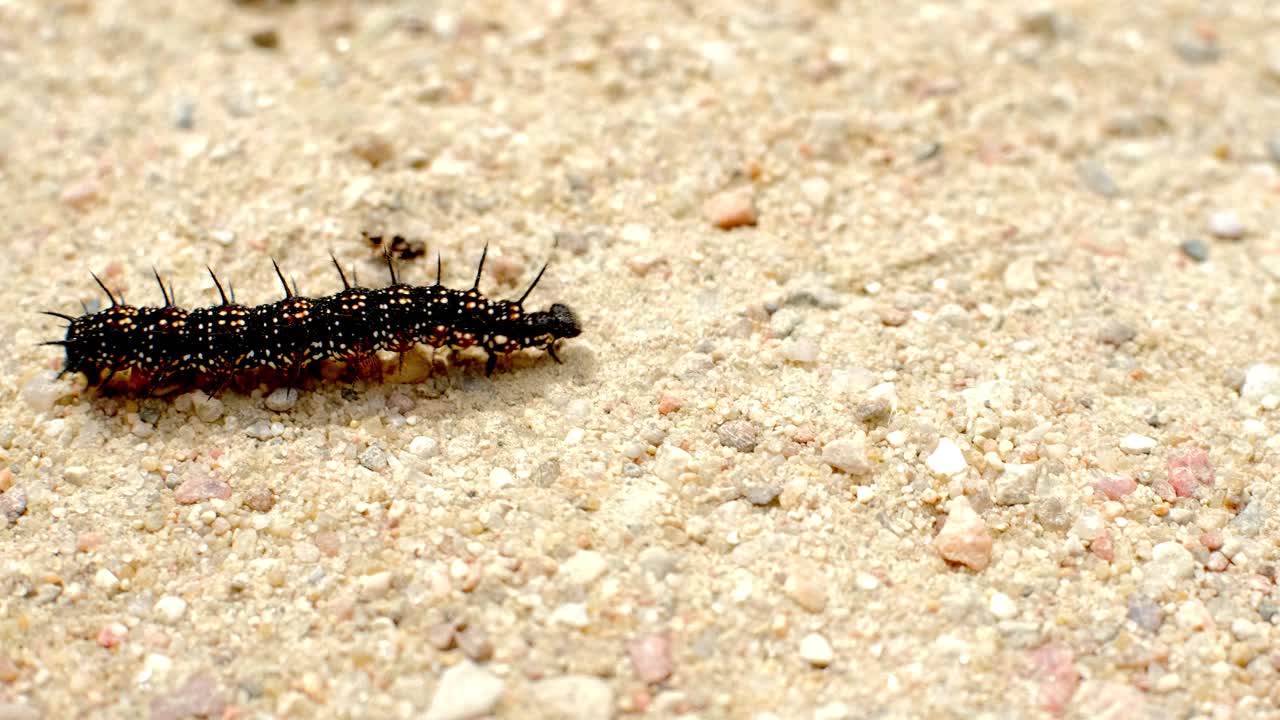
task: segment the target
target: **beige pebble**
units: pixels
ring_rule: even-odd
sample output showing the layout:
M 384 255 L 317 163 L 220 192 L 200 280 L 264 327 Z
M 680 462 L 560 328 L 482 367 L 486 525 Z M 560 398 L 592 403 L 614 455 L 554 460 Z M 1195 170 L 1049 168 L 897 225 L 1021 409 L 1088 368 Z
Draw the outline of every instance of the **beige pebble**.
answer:
M 723 230 L 727 230 L 744 226 L 754 226 L 757 222 L 757 215 L 753 194 L 750 188 L 740 188 L 719 193 L 706 200 L 702 208 L 704 217 L 716 227 Z

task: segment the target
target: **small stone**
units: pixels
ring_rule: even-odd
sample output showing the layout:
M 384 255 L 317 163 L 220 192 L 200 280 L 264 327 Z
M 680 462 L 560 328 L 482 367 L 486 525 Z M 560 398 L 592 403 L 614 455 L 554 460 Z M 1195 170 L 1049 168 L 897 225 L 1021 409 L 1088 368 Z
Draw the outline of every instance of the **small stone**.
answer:
M 228 483 L 212 475 L 200 470 L 193 470 L 190 475 L 174 490 L 174 500 L 180 504 L 189 505 L 213 498 L 225 500 L 231 497 L 232 490 Z
M 1203 262 L 1207 261 L 1209 254 L 1209 249 L 1207 244 L 1198 239 L 1191 238 L 1185 241 L 1180 246 L 1181 251 L 1189 258 L 1196 262 Z
M 1221 56 L 1221 48 L 1213 35 L 1197 32 L 1185 32 L 1177 36 L 1173 42 L 1173 48 L 1176 54 L 1185 62 L 1192 65 L 1210 64 L 1216 62 Z
M 383 470 L 388 466 L 388 462 L 385 451 L 378 445 L 370 445 L 359 457 L 360 465 L 373 472 L 379 472 Z
M 216 678 L 210 673 L 199 673 L 190 677 L 182 686 L 168 694 L 154 698 L 150 704 L 151 720 L 184 720 L 195 717 L 204 718 L 221 718 L 227 708 L 223 691 L 219 688 Z
M 245 506 L 256 512 L 264 513 L 269 511 L 274 507 L 275 499 L 274 495 L 269 488 L 257 487 L 250 490 L 246 495 L 244 501 Z
M 588 626 L 590 622 L 586 604 L 582 603 L 565 603 L 556 608 L 551 614 L 550 619 L 552 623 L 580 629 Z
M 29 381 L 22 386 L 21 393 L 23 398 L 32 409 L 38 412 L 51 410 L 66 390 L 66 386 L 58 380 L 55 372 L 48 371 L 38 373 Z
M 1021 257 L 1010 263 L 1006 268 L 1003 275 L 1003 280 L 1006 290 L 1010 293 L 1016 295 L 1028 295 L 1036 293 L 1039 289 L 1034 258 L 1030 257 Z
M 722 424 L 717 430 L 717 435 L 722 446 L 732 448 L 740 452 L 749 453 L 754 451 L 758 442 L 759 431 L 753 423 L 745 420 L 734 420 Z
M 1240 388 L 1240 394 L 1242 399 L 1256 406 L 1270 403 L 1270 399 L 1280 397 L 1280 367 L 1264 363 L 1251 365 L 1245 372 L 1244 381 Z
M 613 690 L 608 683 L 597 677 L 586 675 L 565 675 L 535 682 L 531 688 L 532 707 L 526 708 L 529 720 L 609 720 L 615 716 L 615 698 Z
M 817 362 L 819 353 L 818 345 L 810 339 L 785 338 L 781 344 L 779 350 L 783 358 L 792 363 L 803 365 L 808 365 Z
M 1280 132 L 1276 132 L 1269 137 L 1265 143 L 1266 151 L 1272 163 L 1280 164 Z
M 512 485 L 516 482 L 514 474 L 508 469 L 501 467 L 495 467 L 490 470 L 489 477 L 490 486 L 497 491 Z
M 1101 342 L 1114 347 L 1118 347 L 1134 339 L 1137 334 L 1136 330 L 1130 325 L 1118 320 L 1113 320 L 1106 323 L 1098 332 L 1098 338 Z
M 187 602 L 181 598 L 173 595 L 169 595 L 163 597 L 156 602 L 153 609 L 158 619 L 162 622 L 169 624 L 175 624 L 185 616 L 188 606 Z
M 789 573 L 784 584 L 784 590 L 788 596 L 805 610 L 812 613 L 820 613 L 824 611 L 828 600 L 827 595 L 826 578 L 818 568 L 805 565 L 800 565 Z
M 936 476 L 945 478 L 958 475 L 966 471 L 969 466 L 961 450 L 951 439 L 944 437 L 939 440 L 936 449 L 926 458 L 926 467 Z
M 628 652 L 636 677 L 643 683 L 650 684 L 663 682 L 671 676 L 673 667 L 669 639 L 662 635 L 647 635 L 632 640 L 628 645 Z
M 601 553 L 589 550 L 580 550 L 560 567 L 559 574 L 563 575 L 570 583 L 580 586 L 586 586 L 592 584 L 604 574 L 608 566 L 607 560 Z
M 1178 497 L 1188 497 L 1194 494 L 1197 488 L 1202 485 L 1212 485 L 1214 481 L 1214 471 L 1210 464 L 1207 450 L 1200 448 L 1196 448 L 1179 452 L 1167 459 L 1168 481 Z
M 118 577 L 107 568 L 101 568 L 95 573 L 93 581 L 95 586 L 109 593 L 113 592 L 119 588 L 120 581 Z
M 122 643 L 129 634 L 129 628 L 121 622 L 112 622 L 103 626 L 99 631 L 96 637 L 96 641 L 100 646 L 108 649 L 116 647 Z
M 1113 198 L 1119 193 L 1119 189 L 1109 172 L 1102 164 L 1095 161 L 1085 161 L 1078 169 L 1080 176 L 1086 187 L 1104 198 Z
M 807 202 L 815 208 L 820 209 L 826 206 L 830 193 L 830 183 L 826 180 L 822 178 L 809 178 L 801 182 L 801 191 Z
M 224 412 L 224 407 L 222 402 L 216 398 L 212 398 L 199 390 L 191 394 L 191 400 L 192 406 L 198 418 L 205 423 L 213 423 L 222 417 Z
M 280 38 L 277 30 L 272 26 L 267 25 L 256 28 L 249 33 L 249 39 L 255 46 L 264 49 L 275 49 L 279 47 Z
M 440 651 L 447 651 L 453 649 L 456 645 L 456 627 L 453 623 L 447 622 L 440 622 L 432 625 L 427 628 L 424 634 L 425 638 L 430 645 Z
M 25 513 L 28 507 L 28 498 L 26 490 L 20 486 L 15 486 L 0 495 L 0 515 L 9 523 L 14 523 Z
M 276 388 L 265 400 L 266 407 L 275 412 L 284 412 L 293 408 L 297 401 L 299 393 L 295 388 L 287 387 Z
M 482 662 L 492 659 L 494 652 L 494 647 L 487 634 L 483 629 L 475 625 L 469 625 L 456 633 L 456 643 L 460 650 L 471 660 L 477 662 Z
M 739 227 L 756 225 L 757 217 L 752 190 L 748 187 L 719 193 L 708 199 L 704 204 L 702 210 L 704 216 L 711 224 L 720 229 L 727 230 Z
M 981 571 L 989 565 L 992 556 L 993 542 L 988 529 L 982 519 L 972 508 L 967 498 L 961 496 L 952 500 L 947 518 L 942 529 L 934 540 L 934 544 L 940 555 L 947 561 L 964 565 L 975 571 Z
M 877 397 L 860 403 L 853 409 L 853 417 L 860 423 L 873 427 L 885 424 L 891 418 L 894 408 L 892 400 L 886 397 Z
M 877 316 L 882 324 L 888 327 L 899 327 L 904 325 L 910 320 L 911 315 L 908 310 L 891 305 L 881 305 L 876 308 Z
M 1095 483 L 1095 487 L 1109 500 L 1119 500 L 1136 490 L 1137 483 L 1133 478 L 1124 476 L 1104 476 Z
M 261 441 L 269 440 L 275 436 L 271 422 L 265 419 L 259 419 L 247 427 L 244 432 L 246 436 Z
M 870 473 L 871 467 L 866 455 L 866 436 L 864 432 L 860 431 L 853 434 L 839 438 L 827 443 L 822 449 L 822 461 L 837 470 L 855 476 L 864 476 Z
M 26 704 L 15 702 L 0 702 L 0 720 L 40 720 L 44 717 L 40 711 L 36 708 Z
M 359 137 L 352 143 L 351 152 L 371 166 L 376 168 L 389 162 L 395 157 L 395 146 L 384 136 L 377 133 L 367 133 Z
M 1147 595 L 1135 594 L 1128 599 L 1127 618 L 1132 621 L 1141 629 L 1149 633 L 1156 633 L 1164 621 L 1164 612 L 1160 604 Z
M 1018 609 L 1014 601 L 1006 594 L 1002 592 L 995 592 L 989 600 L 989 610 L 993 616 L 1000 620 L 1010 620 L 1017 616 Z
M 469 720 L 491 714 L 505 688 L 503 680 L 470 661 L 466 660 L 446 670 L 441 676 L 424 720 Z
M 1023 464 L 1009 463 L 1004 465 L 1002 475 L 994 482 L 994 499 L 998 504 L 1007 505 L 1027 504 L 1031 502 L 1038 475 L 1038 466 L 1034 464 Z
M 834 651 L 828 640 L 819 633 L 810 633 L 801 640 L 799 650 L 801 658 L 814 667 L 823 668 L 827 667 L 834 661 Z
M 1245 233 L 1245 227 L 1236 212 L 1231 210 L 1221 210 L 1211 214 L 1207 221 L 1207 230 L 1212 236 L 1222 239 L 1241 239 Z
M 1027 655 L 1031 679 L 1037 686 L 1037 700 L 1040 708 L 1055 716 L 1062 714 L 1080 684 L 1081 675 L 1074 666 L 1074 654 L 1069 648 L 1055 645 L 1047 645 L 1030 651 Z
M 1120 441 L 1119 446 L 1124 453 L 1132 455 L 1148 454 L 1158 445 L 1157 441 L 1150 437 L 1136 433 L 1132 433 L 1127 435 Z
M 654 575 L 656 579 L 660 581 L 676 569 L 678 562 L 677 557 L 662 547 L 650 546 L 639 553 L 639 561 L 641 566 Z
M 394 578 L 392 572 L 384 570 L 360 576 L 356 583 L 361 598 L 373 600 L 385 597 L 391 590 Z
M 668 483 L 675 483 L 688 468 L 692 462 L 692 456 L 687 452 L 676 446 L 668 444 L 663 444 L 656 453 L 653 471 L 658 478 Z
M 64 188 L 58 197 L 62 203 L 79 212 L 85 212 L 100 200 L 102 188 L 96 179 L 90 177 L 79 180 Z
M 407 450 L 412 454 L 424 459 L 434 457 L 439 454 L 439 444 L 435 439 L 425 436 L 416 436 L 410 443 Z
M 747 487 L 743 492 L 743 497 L 753 505 L 762 507 L 772 504 L 781 493 L 781 488 L 775 485 L 753 485 Z
M 171 121 L 175 128 L 185 130 L 193 129 L 194 124 L 194 119 L 195 103 L 190 98 L 184 97 L 179 97 L 174 101 L 171 111 Z
M 1155 545 L 1152 551 L 1152 558 L 1143 566 L 1145 587 L 1153 594 L 1177 588 L 1194 577 L 1196 562 L 1191 552 L 1177 542 L 1168 541 Z
M 1267 598 L 1264 598 L 1259 601 L 1258 610 L 1259 615 L 1264 622 L 1271 623 L 1276 616 L 1280 614 L 1280 604 Z

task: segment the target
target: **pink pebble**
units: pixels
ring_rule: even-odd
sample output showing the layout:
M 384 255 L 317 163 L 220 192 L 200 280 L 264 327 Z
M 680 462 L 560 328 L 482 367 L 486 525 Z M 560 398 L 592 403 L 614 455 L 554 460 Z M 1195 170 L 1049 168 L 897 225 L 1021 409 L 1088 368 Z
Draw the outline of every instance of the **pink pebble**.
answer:
M 758 220 L 753 195 L 749 187 L 740 189 L 722 192 L 707 199 L 703 206 L 704 217 L 716 227 L 725 230 L 743 226 L 754 226 Z
M 82 212 L 86 210 L 99 199 L 101 188 L 97 181 L 91 178 L 87 178 L 76 182 L 64 188 L 59 197 L 60 201 L 75 210 Z
M 1190 497 L 1199 485 L 1212 485 L 1214 480 L 1214 472 L 1209 462 L 1208 452 L 1201 448 L 1195 448 L 1170 457 L 1167 462 L 1168 480 L 1177 497 Z
M 1137 483 L 1133 478 L 1124 476 L 1105 476 L 1097 481 L 1096 488 L 1105 496 L 1110 500 L 1118 500 L 1131 493 L 1136 489 Z
M 1092 553 L 1099 558 L 1107 562 L 1113 562 L 1115 557 L 1114 546 L 1114 542 L 1109 531 L 1097 537 L 1090 543 L 1089 548 Z
M 98 643 L 105 648 L 111 648 L 120 644 L 129 632 L 128 627 L 118 622 L 113 622 L 102 627 L 99 632 L 96 639 Z
M 213 476 L 201 473 L 191 476 L 175 489 L 175 500 L 180 504 L 193 504 L 211 498 L 228 499 L 231 495 L 231 488 L 227 483 Z
M 1031 677 L 1038 685 L 1037 697 L 1041 708 L 1052 714 L 1062 714 L 1081 682 L 1081 675 L 1074 667 L 1074 657 L 1070 648 L 1054 645 L 1046 645 L 1029 652 L 1028 657 Z
M 649 635 L 632 640 L 628 646 L 628 653 L 638 679 L 646 683 L 659 683 L 669 678 L 672 672 L 672 660 L 670 652 L 670 641 L 663 635 Z

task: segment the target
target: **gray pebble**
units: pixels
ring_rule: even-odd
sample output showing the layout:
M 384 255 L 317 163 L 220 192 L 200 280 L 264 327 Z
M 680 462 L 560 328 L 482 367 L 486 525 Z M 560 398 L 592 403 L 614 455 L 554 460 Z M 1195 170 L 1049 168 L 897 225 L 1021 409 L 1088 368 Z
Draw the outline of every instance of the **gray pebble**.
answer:
M 1263 499 L 1255 497 L 1245 507 L 1229 524 L 1235 529 L 1243 534 L 1250 535 L 1255 535 L 1264 527 L 1266 520 L 1266 509 L 1263 503 Z
M 881 425 L 888 421 L 892 413 L 892 403 L 886 398 L 881 397 L 859 403 L 854 410 L 854 416 L 858 421 L 871 426 Z
M 298 400 L 298 391 L 294 388 L 281 387 L 274 390 L 265 400 L 266 407 L 271 410 L 277 412 L 283 412 L 292 409 Z
M 1160 604 L 1147 595 L 1135 594 L 1129 598 L 1127 613 L 1127 617 L 1143 630 L 1149 633 L 1155 633 L 1164 622 L 1164 614 Z
M 916 162 L 925 162 L 938 156 L 941 152 L 943 147 L 941 143 L 936 141 L 928 141 L 917 146 L 913 153 L 913 157 Z
M 1209 251 L 1207 244 L 1195 238 L 1184 241 L 1180 246 L 1181 251 L 1189 258 L 1197 262 L 1205 262 L 1208 258 Z
M 759 436 L 759 432 L 755 425 L 748 421 L 742 420 L 737 420 L 724 423 L 716 430 L 721 446 L 733 448 L 740 452 L 747 453 L 753 452 L 757 445 Z
M 1276 132 L 1266 140 L 1265 145 L 1268 156 L 1273 163 L 1280 164 L 1280 132 Z
M 261 419 L 248 426 L 245 430 L 245 434 L 251 438 L 262 441 L 268 440 L 273 437 L 273 431 L 270 422 L 264 419 Z
M 371 445 L 360 455 L 359 460 L 360 464 L 367 469 L 377 472 L 386 468 L 388 464 L 386 454 L 380 446 L 376 445 Z
M 194 115 L 195 105 L 193 101 L 186 97 L 179 97 L 173 104 L 171 115 L 171 121 L 175 128 L 186 130 L 193 128 L 194 124 Z
M 534 703 L 530 710 L 534 711 L 529 718 L 555 718 L 559 720 L 607 720 L 615 715 L 615 700 L 613 688 L 599 677 L 587 675 L 566 675 L 540 680 L 532 685 L 531 692 Z
M 1104 166 L 1094 161 L 1086 161 L 1080 165 L 1078 171 L 1083 182 L 1090 190 L 1105 198 L 1111 198 L 1119 194 L 1119 189 L 1112 177 Z
M 1263 621 L 1268 622 L 1272 622 L 1273 617 L 1280 614 L 1280 605 L 1273 601 L 1267 598 L 1263 598 L 1259 603 L 1258 608 L 1258 612 Z
M 742 495 L 752 504 L 756 506 L 766 506 L 771 504 L 781 494 L 781 488 L 774 485 L 755 485 L 745 488 Z
M 26 512 L 28 504 L 27 492 L 20 486 L 14 486 L 0 496 L 0 514 L 10 523 L 16 522 L 18 518 Z
M 811 288 L 802 289 L 791 292 L 784 300 L 784 304 L 788 306 L 807 306 L 825 309 L 836 309 L 841 307 L 842 303 L 839 295 L 830 288 L 819 286 Z
M 1098 331 L 1098 337 L 1101 342 L 1117 347 L 1134 339 L 1137 334 L 1136 330 L 1128 324 L 1118 320 L 1110 320 Z
M 1196 33 L 1184 33 L 1176 38 L 1173 43 L 1173 48 L 1176 54 L 1185 62 L 1192 65 L 1209 64 L 1216 62 L 1221 56 L 1221 48 L 1216 41 Z
M 486 632 L 480 627 L 473 625 L 467 625 L 457 631 L 455 637 L 458 646 L 469 659 L 478 662 L 486 661 L 492 658 L 494 653 L 494 648 Z
M 645 549 L 639 553 L 639 559 L 640 565 L 653 574 L 660 581 L 677 568 L 678 561 L 676 556 L 661 547 L 652 546 Z

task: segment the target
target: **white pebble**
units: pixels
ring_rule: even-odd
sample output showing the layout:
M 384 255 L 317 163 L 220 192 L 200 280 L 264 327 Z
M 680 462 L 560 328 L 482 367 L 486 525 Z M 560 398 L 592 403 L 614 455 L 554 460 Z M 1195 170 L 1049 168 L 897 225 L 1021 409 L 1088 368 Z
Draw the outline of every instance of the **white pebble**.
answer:
M 940 477 L 951 477 L 962 473 L 969 467 L 961 450 L 951 439 L 945 437 L 940 439 L 936 448 L 926 459 L 926 465 L 931 472 Z
M 430 458 L 439 454 L 439 444 L 435 439 L 425 436 L 416 436 L 410 443 L 408 447 L 409 452 L 421 458 Z
M 1269 397 L 1280 395 L 1280 367 L 1265 363 L 1259 363 L 1251 366 L 1246 370 L 1245 379 L 1240 391 L 1241 398 L 1255 405 L 1261 405 Z
M 989 609 L 992 615 L 1001 620 L 1009 620 L 1017 616 L 1018 612 L 1018 608 L 1012 599 L 1006 594 L 1002 592 L 996 592 L 991 597 L 989 603 Z
M 161 621 L 171 624 L 176 623 L 184 617 L 188 606 L 187 602 L 180 597 L 169 595 L 162 598 L 155 603 L 154 610 Z
M 660 479 L 668 483 L 673 483 L 678 480 L 681 474 L 686 471 L 692 461 L 692 456 L 681 448 L 668 444 L 663 444 L 657 451 L 654 464 L 654 473 Z
M 801 640 L 800 647 L 800 657 L 811 665 L 822 668 L 829 666 L 834 659 L 834 651 L 826 638 L 817 633 L 810 633 Z
M 94 574 L 94 585 L 108 592 L 112 592 L 119 588 L 119 580 L 117 576 L 107 568 L 101 568 Z
M 552 613 L 550 619 L 552 623 L 580 629 L 586 627 L 590 622 L 586 604 L 582 603 L 566 603 L 556 608 Z
M 1022 257 L 1012 262 L 1007 266 L 1003 275 L 1003 279 L 1006 290 L 1015 295 L 1026 295 L 1033 294 L 1038 291 L 1039 287 L 1037 278 L 1034 257 Z
M 357 581 L 361 597 L 367 599 L 377 599 L 386 596 L 392 586 L 392 573 L 388 571 L 382 571 L 362 576 Z
M 490 470 L 489 479 L 492 489 L 499 490 L 510 486 L 515 483 L 515 478 L 511 471 L 501 467 L 496 467 Z
M 825 445 L 822 452 L 822 461 L 835 469 L 848 474 L 858 476 L 865 475 L 870 472 L 871 468 L 866 456 L 865 440 L 866 436 L 864 431 L 859 431 L 853 434 L 833 440 Z
M 785 359 L 795 364 L 812 364 L 817 361 L 819 352 L 818 346 L 812 340 L 787 338 L 781 343 L 780 352 Z
M 819 177 L 805 179 L 801 184 L 801 191 L 807 201 L 814 207 L 820 209 L 826 205 L 830 192 L 830 183 L 824 179 Z
M 424 720 L 468 720 L 490 715 L 504 691 L 505 685 L 503 680 L 467 659 L 442 673 Z
M 1208 232 L 1217 238 L 1228 239 L 1240 239 L 1245 233 L 1245 227 L 1235 211 L 1231 210 L 1222 210 L 1212 213 L 1209 217 L 1207 223 Z
M 591 584 L 601 576 L 607 569 L 607 562 L 602 554 L 596 551 L 580 550 L 560 567 L 559 573 L 563 575 L 573 584 L 583 586 Z
M 881 584 L 879 579 L 875 576 L 864 571 L 860 571 L 855 574 L 855 583 L 861 590 L 869 591 L 877 589 Z
M 1131 433 L 1123 438 L 1120 443 L 1121 450 L 1127 454 L 1136 455 L 1149 453 L 1156 447 L 1158 443 L 1155 439 L 1136 433 Z

